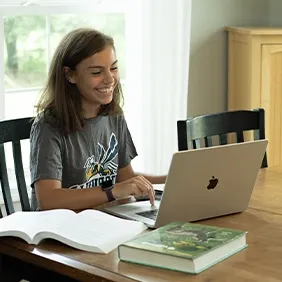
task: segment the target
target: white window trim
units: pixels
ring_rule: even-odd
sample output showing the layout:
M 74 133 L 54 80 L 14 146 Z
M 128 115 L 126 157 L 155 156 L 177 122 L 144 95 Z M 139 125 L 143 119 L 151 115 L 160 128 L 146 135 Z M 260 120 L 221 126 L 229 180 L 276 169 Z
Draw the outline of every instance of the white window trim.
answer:
M 128 6 L 127 4 L 127 0 L 118 0 L 120 1 L 112 0 L 107 0 L 100 2 L 102 3 L 93 0 L 91 5 L 89 1 L 78 1 L 78 4 L 60 5 L 58 0 L 58 5 L 48 6 L 41 5 L 35 4 L 24 6 L 15 5 L 15 6 L 0 6 L 0 15 L 5 16 L 25 15 L 29 14 L 37 15 L 60 14 L 66 14 L 70 13 L 77 14 L 94 13 L 92 12 L 99 13 L 118 13 L 125 12 Z

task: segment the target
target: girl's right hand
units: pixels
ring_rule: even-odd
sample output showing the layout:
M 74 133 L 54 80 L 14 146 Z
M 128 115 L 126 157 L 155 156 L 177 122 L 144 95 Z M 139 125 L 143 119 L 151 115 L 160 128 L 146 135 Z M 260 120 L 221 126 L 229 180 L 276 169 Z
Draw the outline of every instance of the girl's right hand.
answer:
M 154 191 L 153 186 L 145 177 L 141 176 L 136 176 L 122 182 L 116 183 L 113 189 L 112 190 L 113 196 L 116 198 L 120 198 L 125 197 L 130 195 L 138 197 L 143 196 L 148 196 L 150 201 L 151 205 L 154 205 L 155 196 L 155 192 Z

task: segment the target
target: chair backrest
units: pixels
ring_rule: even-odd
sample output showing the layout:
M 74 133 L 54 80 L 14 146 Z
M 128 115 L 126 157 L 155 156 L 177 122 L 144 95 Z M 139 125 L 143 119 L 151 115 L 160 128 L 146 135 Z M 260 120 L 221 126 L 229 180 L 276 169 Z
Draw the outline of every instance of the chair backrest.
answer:
M 6 143 L 11 142 L 12 145 L 15 173 L 20 200 L 22 211 L 30 211 L 30 206 L 26 183 L 24 173 L 23 165 L 22 161 L 21 144 L 21 140 L 29 139 L 32 123 L 32 119 L 30 116 L 29 118 L 25 118 L 10 120 L 5 120 L 0 122 L 0 181 L 4 202 L 5 207 L 7 215 L 8 215 L 14 212 L 14 208 L 11 193 L 8 177 L 5 154 L 4 145 Z M 0 218 L 2 215 L 0 213 Z
M 219 136 L 219 145 L 224 145 L 228 143 L 227 133 L 235 133 L 237 142 L 244 142 L 244 132 L 247 131 L 253 130 L 254 134 L 254 140 L 265 139 L 265 116 L 264 109 L 259 108 L 252 110 L 245 110 L 229 111 L 220 113 L 204 115 L 189 118 L 186 120 L 181 120 L 177 121 L 178 143 L 178 149 L 179 151 L 199 148 L 201 139 L 203 140 L 206 147 L 213 146 L 213 136 Z M 268 167 L 266 153 L 262 163 L 262 167 Z

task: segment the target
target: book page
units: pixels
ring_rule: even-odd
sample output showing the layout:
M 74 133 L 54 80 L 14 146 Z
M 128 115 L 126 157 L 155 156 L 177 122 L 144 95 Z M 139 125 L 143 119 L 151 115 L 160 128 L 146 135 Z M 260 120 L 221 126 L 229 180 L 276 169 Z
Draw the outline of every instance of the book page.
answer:
M 58 240 L 75 248 L 93 252 L 106 253 L 118 247 L 118 245 L 132 238 L 148 228 L 143 223 L 135 221 L 122 219 L 105 213 L 100 211 L 89 209 L 79 213 L 73 218 L 71 222 L 68 220 L 57 226 L 53 225 L 49 230 L 48 234 L 45 232 L 36 236 L 36 241 L 39 241 L 46 237 L 52 238 Z
M 78 214 L 78 220 L 87 226 L 87 233 L 91 234 L 95 233 L 95 240 L 100 247 L 105 250 L 108 249 L 112 249 L 116 247 L 123 242 L 128 240 L 137 235 L 143 231 L 147 229 L 147 227 L 144 223 L 132 220 L 124 219 L 102 212 L 98 211 L 90 210 L 86 210 Z
M 73 211 L 64 209 L 58 209 L 56 210 L 45 211 L 35 212 L 24 212 L 20 211 L 4 217 L 0 219 L 0 236 L 14 236 L 19 237 L 28 242 L 28 243 L 32 243 L 32 240 L 37 233 L 50 229 L 54 229 L 54 226 L 57 227 L 61 225 L 61 222 L 68 221 L 71 219 L 69 218 L 76 215 Z

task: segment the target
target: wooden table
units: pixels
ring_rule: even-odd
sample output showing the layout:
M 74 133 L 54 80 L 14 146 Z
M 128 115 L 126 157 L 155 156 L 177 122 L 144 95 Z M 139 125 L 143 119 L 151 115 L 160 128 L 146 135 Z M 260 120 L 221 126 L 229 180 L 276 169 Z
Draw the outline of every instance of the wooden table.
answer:
M 247 240 L 248 248 L 225 260 L 198 275 L 191 275 L 173 271 L 127 263 L 118 261 L 117 249 L 106 255 L 89 253 L 70 248 L 54 241 L 47 241 L 36 247 L 27 244 L 20 240 L 11 238 L 1 238 L 0 243 L 0 255 L 2 270 L 12 273 L 22 273 L 27 277 L 40 275 L 36 281 L 55 281 L 55 277 L 59 281 L 144 281 L 153 282 L 175 281 L 179 282 L 194 281 L 222 281 L 226 282 L 233 281 L 260 281 L 275 282 L 282 281 L 282 173 L 282 168 L 267 168 L 260 171 L 248 210 L 243 213 L 202 221 L 202 223 L 245 230 L 248 231 Z M 1 282 L 18 281 L 16 280 L 4 280 L 0 278 Z
M 250 208 L 265 211 L 272 213 L 276 213 L 282 215 L 282 167 L 274 167 L 270 168 L 261 169 L 256 182 L 255 188 L 250 201 L 249 206 Z

